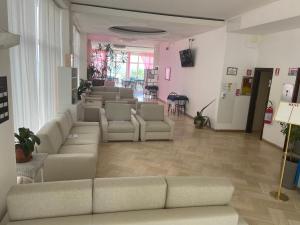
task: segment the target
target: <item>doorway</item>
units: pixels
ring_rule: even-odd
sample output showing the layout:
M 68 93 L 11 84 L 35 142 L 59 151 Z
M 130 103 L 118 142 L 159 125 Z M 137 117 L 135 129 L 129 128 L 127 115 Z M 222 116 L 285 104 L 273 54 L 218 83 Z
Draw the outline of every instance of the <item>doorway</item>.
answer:
M 260 139 L 262 139 L 262 135 L 264 126 L 264 120 L 266 108 L 268 107 L 270 90 L 273 76 L 273 68 L 256 68 L 255 70 L 253 82 L 251 95 L 248 116 L 246 130 L 247 133 L 257 133 Z

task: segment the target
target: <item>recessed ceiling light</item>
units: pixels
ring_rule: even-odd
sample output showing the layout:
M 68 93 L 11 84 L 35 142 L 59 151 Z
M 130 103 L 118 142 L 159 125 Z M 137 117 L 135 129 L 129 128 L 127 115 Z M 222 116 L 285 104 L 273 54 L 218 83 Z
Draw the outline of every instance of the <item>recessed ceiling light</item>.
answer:
M 110 27 L 109 29 L 115 32 L 129 33 L 138 34 L 161 34 L 166 33 L 166 31 L 161 29 L 152 28 L 148 27 L 136 26 L 112 26 L 114 27 Z

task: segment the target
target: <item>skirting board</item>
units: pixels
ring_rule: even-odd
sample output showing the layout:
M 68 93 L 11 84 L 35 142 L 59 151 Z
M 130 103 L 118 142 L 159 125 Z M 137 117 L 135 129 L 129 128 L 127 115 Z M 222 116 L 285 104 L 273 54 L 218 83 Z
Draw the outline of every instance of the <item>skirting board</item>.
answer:
M 278 149 L 283 150 L 283 147 L 281 147 L 263 138 L 262 141 L 272 146 L 277 148 Z

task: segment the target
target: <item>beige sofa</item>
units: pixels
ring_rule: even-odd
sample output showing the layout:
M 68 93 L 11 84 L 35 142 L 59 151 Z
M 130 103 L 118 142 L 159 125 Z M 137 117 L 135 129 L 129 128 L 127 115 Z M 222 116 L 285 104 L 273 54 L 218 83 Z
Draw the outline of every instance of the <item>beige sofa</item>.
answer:
M 98 154 L 98 145 L 100 138 L 100 130 L 99 123 L 75 122 L 72 117 L 70 110 L 60 115 L 54 120 L 47 123 L 38 131 L 37 135 L 41 140 L 41 144 L 37 147 L 37 151 L 43 153 L 49 153 L 44 165 L 44 177 L 45 181 L 49 181 L 70 180 L 91 178 L 95 177 Z
M 7 198 L 7 205 L 9 220 L 8 225 L 125 225 L 242 225 L 247 223 L 241 219 L 236 211 L 229 205 L 234 189 L 232 185 L 228 180 L 220 178 L 190 177 L 142 177 L 138 178 L 101 178 L 93 180 L 84 180 L 41 183 L 13 186 L 8 193 Z
M 173 121 L 166 116 L 164 114 L 164 107 L 163 105 L 153 104 L 141 104 L 139 109 L 137 111 L 136 117 L 140 125 L 140 137 L 141 141 L 152 140 L 171 140 L 173 139 L 174 131 L 174 121 Z
M 131 108 L 129 104 L 109 103 L 105 105 L 105 109 L 101 109 L 101 123 L 103 139 L 104 142 L 111 141 L 126 141 L 124 140 L 133 141 L 138 141 L 139 137 L 139 125 L 137 121 L 133 115 L 131 115 Z
M 136 105 L 138 101 L 137 98 L 135 98 L 133 94 L 133 90 L 129 88 L 102 86 L 100 87 L 94 87 L 93 86 L 92 91 L 89 96 L 85 97 L 88 99 L 93 99 L 98 98 L 100 97 L 104 104 L 108 101 L 114 101 L 123 102 L 131 105 L 133 107 L 131 108 L 136 108 Z

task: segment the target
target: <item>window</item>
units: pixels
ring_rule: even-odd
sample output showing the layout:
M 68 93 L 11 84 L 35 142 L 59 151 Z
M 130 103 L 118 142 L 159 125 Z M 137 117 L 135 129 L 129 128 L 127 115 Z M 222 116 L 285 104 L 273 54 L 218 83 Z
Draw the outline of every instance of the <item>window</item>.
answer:
M 147 69 L 152 69 L 153 67 L 153 54 L 139 54 L 135 53 L 137 54 L 131 54 L 129 62 L 130 64 L 130 79 L 144 80 L 144 70 Z

